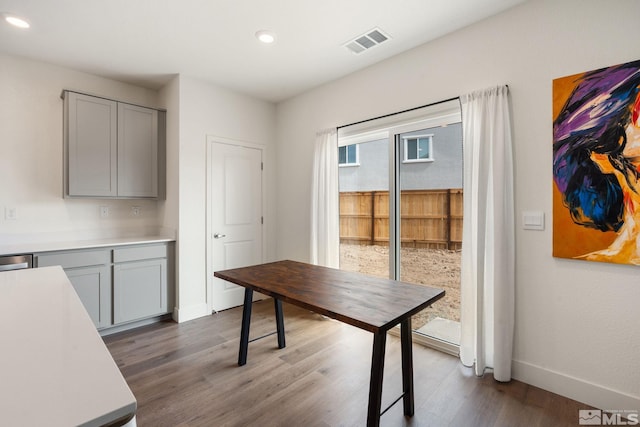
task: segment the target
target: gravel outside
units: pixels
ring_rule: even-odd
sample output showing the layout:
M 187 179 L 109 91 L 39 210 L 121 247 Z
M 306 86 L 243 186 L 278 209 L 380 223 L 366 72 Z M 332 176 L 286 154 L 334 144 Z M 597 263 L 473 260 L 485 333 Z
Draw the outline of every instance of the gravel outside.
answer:
M 449 250 L 403 247 L 401 251 L 401 281 L 432 286 L 446 290 L 445 296 L 430 307 L 415 315 L 412 319 L 412 329 L 418 329 L 434 318 L 439 317 L 460 322 L 460 276 L 461 250 Z M 389 248 L 385 246 L 373 245 L 340 244 L 340 268 L 380 277 L 388 277 Z

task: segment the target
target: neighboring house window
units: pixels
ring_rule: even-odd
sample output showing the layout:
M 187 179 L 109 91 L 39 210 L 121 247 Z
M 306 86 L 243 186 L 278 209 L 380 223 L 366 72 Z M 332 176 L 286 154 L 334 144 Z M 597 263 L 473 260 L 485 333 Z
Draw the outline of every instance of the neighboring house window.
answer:
M 404 157 L 403 162 L 430 162 L 434 161 L 433 152 L 433 135 L 418 135 L 414 136 L 409 136 L 403 137 L 404 143 Z
M 358 144 L 353 144 L 339 147 L 339 166 L 359 166 L 359 156 Z

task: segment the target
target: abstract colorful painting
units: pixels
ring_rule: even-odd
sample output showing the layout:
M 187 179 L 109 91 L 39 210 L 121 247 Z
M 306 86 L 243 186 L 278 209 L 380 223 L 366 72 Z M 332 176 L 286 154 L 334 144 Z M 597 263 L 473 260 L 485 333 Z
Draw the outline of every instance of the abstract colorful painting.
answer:
M 604 262 L 640 265 L 640 60 L 556 79 L 553 84 L 553 256 Z

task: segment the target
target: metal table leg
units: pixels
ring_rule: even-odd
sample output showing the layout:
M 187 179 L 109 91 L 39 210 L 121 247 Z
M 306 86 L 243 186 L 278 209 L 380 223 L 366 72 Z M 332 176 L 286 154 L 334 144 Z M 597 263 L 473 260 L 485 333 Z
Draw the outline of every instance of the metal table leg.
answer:
M 368 409 L 367 422 L 367 427 L 378 427 L 380 423 L 382 392 L 384 365 L 384 361 L 386 341 L 386 331 L 382 332 L 374 333 L 371 372 Z
M 253 289 L 245 288 L 242 322 L 241 331 L 238 365 L 242 366 L 246 364 L 247 360 L 249 337 L 250 323 L 252 307 L 252 301 Z
M 277 329 L 278 347 L 280 349 L 284 348 L 286 344 L 285 341 L 285 337 L 284 322 L 282 304 L 281 300 L 274 298 L 275 313 Z
M 401 345 L 403 392 L 403 396 L 404 414 L 407 416 L 414 416 L 414 395 L 413 372 L 412 345 L 412 338 L 411 319 L 410 317 L 401 322 Z

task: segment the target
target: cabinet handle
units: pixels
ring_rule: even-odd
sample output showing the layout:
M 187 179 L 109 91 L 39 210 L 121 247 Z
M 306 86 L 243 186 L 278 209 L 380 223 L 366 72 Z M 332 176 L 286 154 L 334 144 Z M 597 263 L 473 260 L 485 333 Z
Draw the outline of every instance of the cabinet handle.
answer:
M 223 234 L 216 233 L 212 236 L 216 239 L 222 238 L 227 237 L 225 236 L 227 235 Z

